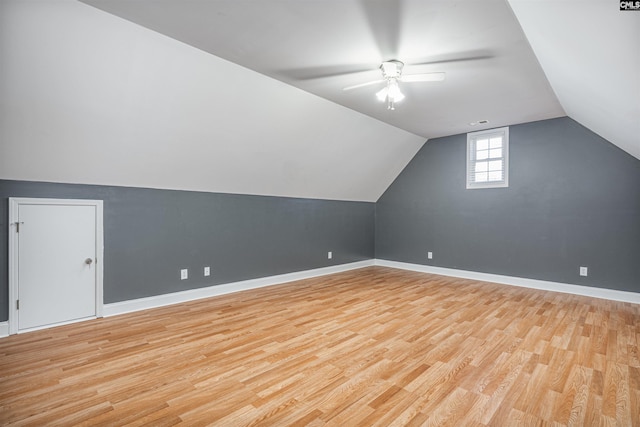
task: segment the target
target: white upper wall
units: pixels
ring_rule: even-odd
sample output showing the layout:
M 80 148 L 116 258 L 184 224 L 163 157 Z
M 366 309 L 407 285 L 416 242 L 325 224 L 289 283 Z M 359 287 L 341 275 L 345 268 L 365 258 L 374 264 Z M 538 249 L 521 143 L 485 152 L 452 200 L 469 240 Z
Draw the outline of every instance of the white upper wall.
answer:
M 423 144 L 424 139 L 204 52 L 74 0 L 2 0 L 0 10 L 0 179 L 94 184 L 363 201 L 376 201 Z
M 606 0 L 558 1 L 523 0 L 508 0 L 525 33 L 551 85 L 568 116 L 634 156 L 640 158 L 640 11 L 619 11 L 619 1 Z

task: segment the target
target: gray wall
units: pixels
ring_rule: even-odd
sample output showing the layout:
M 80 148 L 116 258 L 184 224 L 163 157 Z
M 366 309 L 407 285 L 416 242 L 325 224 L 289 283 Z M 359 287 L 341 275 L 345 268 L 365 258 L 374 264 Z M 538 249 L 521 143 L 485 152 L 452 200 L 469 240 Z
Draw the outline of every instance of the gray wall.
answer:
M 510 127 L 510 187 L 505 189 L 465 190 L 466 134 L 429 140 L 376 204 L 376 258 L 481 272 L 640 292 L 640 161 L 622 151 L 567 117 Z M 579 266 L 588 266 L 589 277 L 579 277 Z M 433 251 L 434 258 L 427 261 L 427 251 Z
M 335 201 L 132 188 L 28 182 L 0 180 L 0 321 L 8 320 L 8 197 L 79 198 L 104 200 L 104 302 L 109 303 L 231 282 L 371 259 L 374 254 L 374 203 Z M 189 280 L 179 280 L 180 268 L 189 268 Z M 205 278 L 202 274 L 203 266 L 211 266 L 212 276 Z M 333 260 L 327 260 L 327 251 L 333 251 Z
M 429 140 L 376 204 L 367 203 L 83 185 L 43 183 L 0 180 L 0 322 L 8 319 L 8 197 L 84 198 L 104 200 L 105 261 L 104 280 L 104 301 L 109 303 L 243 280 L 370 259 L 376 258 L 491 273 L 640 292 L 640 162 L 568 118 L 510 126 L 510 187 L 505 189 L 465 190 L 466 134 Z M 179 281 L 179 269 L 189 268 L 190 279 Z M 589 277 L 579 277 L 578 266 L 589 266 Z M 202 277 L 202 268 L 208 264 L 212 269 L 212 277 Z M 434 251 L 434 260 L 426 260 L 426 251 Z M 333 251 L 334 258 L 327 261 L 327 251 Z

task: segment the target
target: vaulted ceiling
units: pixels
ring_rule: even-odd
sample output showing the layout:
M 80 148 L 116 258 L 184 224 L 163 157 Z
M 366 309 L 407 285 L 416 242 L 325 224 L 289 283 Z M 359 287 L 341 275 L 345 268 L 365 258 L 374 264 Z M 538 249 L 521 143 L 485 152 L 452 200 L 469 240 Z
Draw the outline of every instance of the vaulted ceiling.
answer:
M 128 1 L 124 0 L 87 0 L 88 3 L 215 55 L 428 139 L 468 131 L 470 122 L 489 120 L 487 128 L 565 115 L 508 4 L 503 0 L 468 1 L 388 0 L 257 1 L 217 0 L 213 1 L 181 0 Z M 446 72 L 444 82 L 400 83 L 406 97 L 393 112 L 375 98 L 375 93 L 383 87 L 382 83 L 347 91 L 342 88 L 381 79 L 380 63 L 391 58 L 405 62 L 404 73 Z
M 508 0 L 512 7 L 554 91 L 567 115 L 635 157 L 640 159 L 640 74 L 640 11 L 620 11 L 618 1 L 590 0 L 577 2 L 558 1 Z
M 640 159 L 640 48 L 640 12 L 621 12 L 616 1 L 596 0 L 577 2 L 519 0 L 156 0 L 2 0 L 0 6 L 0 178 L 347 200 L 376 201 L 428 138 L 567 115 Z M 379 62 L 395 58 L 406 62 L 405 73 L 446 72 L 445 81 L 400 84 L 406 97 L 392 112 L 374 96 L 380 85 L 370 85 L 344 92 L 342 88 L 380 78 Z M 479 120 L 488 120 L 487 125 L 470 125 Z
M 426 138 L 462 133 L 470 130 L 469 123 L 488 119 L 487 128 L 568 115 L 640 158 L 640 85 L 637 77 L 640 73 L 640 13 L 620 12 L 618 3 L 608 0 L 588 0 L 579 3 L 562 1 L 502 0 L 324 0 L 320 1 L 190 0 L 83 0 L 90 4 L 225 59 Z M 380 79 L 380 62 L 396 58 L 406 63 L 405 73 L 446 72 L 446 79 L 442 82 L 404 84 L 401 88 L 407 98 L 390 112 L 373 97 L 382 84 L 344 91 L 344 87 Z

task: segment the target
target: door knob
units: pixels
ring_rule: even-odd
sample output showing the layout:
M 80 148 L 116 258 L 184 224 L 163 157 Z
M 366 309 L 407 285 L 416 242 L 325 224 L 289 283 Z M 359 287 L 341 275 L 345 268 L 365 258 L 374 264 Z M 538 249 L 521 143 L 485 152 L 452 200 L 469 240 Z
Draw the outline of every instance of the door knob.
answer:
M 92 258 L 88 258 L 85 260 L 85 264 L 89 265 L 93 263 L 93 259 Z

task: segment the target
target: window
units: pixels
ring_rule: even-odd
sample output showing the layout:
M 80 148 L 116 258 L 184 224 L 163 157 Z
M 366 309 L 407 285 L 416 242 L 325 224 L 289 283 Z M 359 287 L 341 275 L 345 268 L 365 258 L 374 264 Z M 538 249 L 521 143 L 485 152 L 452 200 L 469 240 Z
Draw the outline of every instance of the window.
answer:
M 467 189 L 508 187 L 508 162 L 509 128 L 507 127 L 477 132 L 467 133 Z

